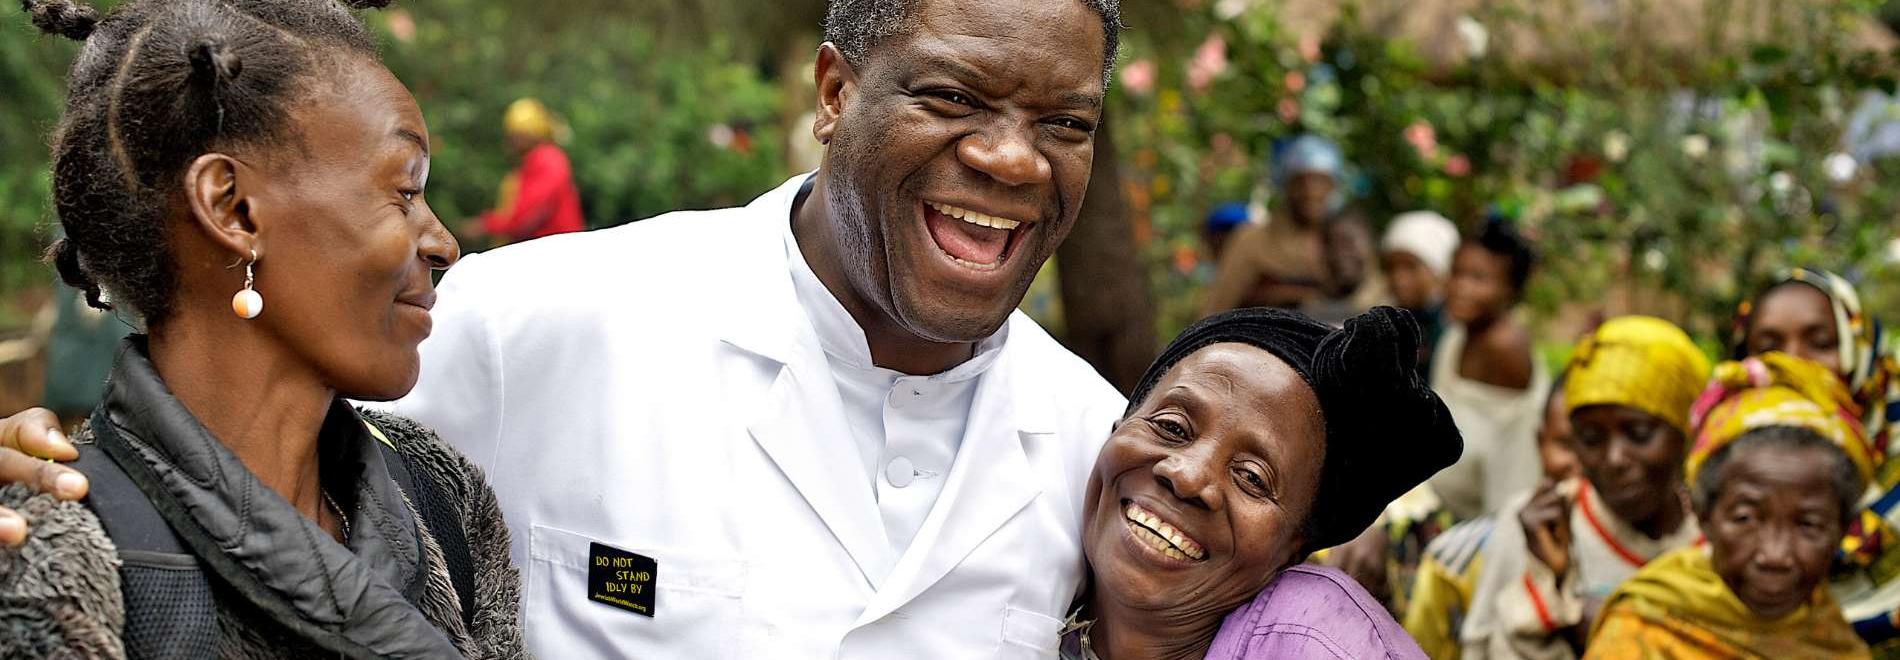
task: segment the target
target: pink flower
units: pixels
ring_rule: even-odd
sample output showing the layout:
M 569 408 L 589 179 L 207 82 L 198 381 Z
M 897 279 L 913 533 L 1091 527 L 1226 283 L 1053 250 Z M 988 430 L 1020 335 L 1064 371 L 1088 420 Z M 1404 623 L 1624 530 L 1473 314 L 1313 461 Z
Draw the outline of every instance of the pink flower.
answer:
M 1309 33 L 1301 36 L 1298 42 L 1297 48 L 1300 55 L 1306 62 L 1318 62 L 1322 55 L 1322 40 L 1320 35 L 1316 33 Z
M 1151 60 L 1143 59 L 1132 62 L 1121 70 L 1121 83 L 1127 91 L 1136 95 L 1145 96 L 1152 92 L 1155 83 L 1156 73 L 1155 63 Z
M 1472 170 L 1472 165 L 1468 157 L 1462 154 L 1454 154 L 1446 159 L 1443 168 L 1446 174 L 1455 178 L 1461 178 L 1470 174 Z
M 411 14 L 404 9 L 394 9 L 383 12 L 390 35 L 400 42 L 408 43 L 413 41 L 416 35 L 416 24 Z
M 1299 71 L 1289 71 L 1285 76 L 1283 82 L 1286 90 L 1294 94 L 1298 94 L 1304 91 L 1307 85 L 1307 80 L 1303 72 Z
M 1203 91 L 1211 84 L 1213 79 L 1225 71 L 1228 66 L 1226 42 L 1219 34 L 1210 34 L 1206 40 L 1198 47 L 1188 66 L 1187 75 L 1189 87 L 1197 92 Z
M 1222 154 L 1232 151 L 1235 145 L 1232 136 L 1226 132 L 1218 132 L 1211 136 L 1209 141 L 1210 151 L 1217 153 Z
M 1406 127 L 1403 132 L 1403 139 L 1414 147 L 1421 157 L 1428 159 L 1434 158 L 1437 152 L 1437 144 L 1434 129 L 1430 123 L 1423 120 L 1420 120 Z
M 1284 123 L 1291 124 L 1296 122 L 1300 118 L 1301 110 L 1300 104 L 1297 100 L 1290 98 L 1282 98 L 1277 105 L 1277 113 L 1280 120 Z

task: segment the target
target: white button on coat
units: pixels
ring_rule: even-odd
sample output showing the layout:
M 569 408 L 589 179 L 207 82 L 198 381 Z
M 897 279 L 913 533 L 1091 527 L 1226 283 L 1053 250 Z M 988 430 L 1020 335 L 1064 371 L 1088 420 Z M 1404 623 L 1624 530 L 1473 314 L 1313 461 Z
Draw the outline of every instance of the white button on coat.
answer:
M 893 487 L 903 488 L 911 484 L 916 476 L 915 466 L 911 460 L 901 456 L 893 459 L 888 463 L 885 473 L 886 478 Z
M 542 238 L 466 257 L 442 281 L 433 334 L 423 342 L 420 383 L 409 396 L 387 407 L 428 425 L 485 471 L 508 522 L 530 652 L 542 658 L 1056 658 L 1060 624 L 1083 579 L 1080 533 L 1082 488 L 1123 401 L 1094 371 L 1021 313 L 1012 315 L 1001 352 L 975 388 L 964 435 L 952 465 L 928 465 L 943 485 L 926 523 L 901 552 L 893 548 L 881 523 L 875 479 L 867 476 L 828 365 L 794 291 L 784 240 L 803 175 L 743 208 L 676 213 L 608 229 Z M 588 599 L 589 547 L 596 542 L 656 560 L 656 616 L 645 617 Z

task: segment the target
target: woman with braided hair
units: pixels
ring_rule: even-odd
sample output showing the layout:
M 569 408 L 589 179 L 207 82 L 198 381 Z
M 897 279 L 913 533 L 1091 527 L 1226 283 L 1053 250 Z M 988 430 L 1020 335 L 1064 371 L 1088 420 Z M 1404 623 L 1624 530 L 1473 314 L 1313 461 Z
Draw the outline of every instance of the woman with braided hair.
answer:
M 50 254 L 63 279 L 86 293 L 91 304 L 137 318 L 143 329 L 123 344 L 101 405 L 76 432 L 66 457 L 92 480 L 85 503 L 61 502 L 16 484 L 0 489 L 0 502 L 33 522 L 22 547 L 0 552 L 0 657 L 522 657 L 517 574 L 509 562 L 507 529 L 481 472 L 424 428 L 399 417 L 357 411 L 345 399 L 386 400 L 408 393 L 419 377 L 418 344 L 431 332 L 432 273 L 457 261 L 459 249 L 422 196 L 429 169 L 429 133 L 411 93 L 378 61 L 370 36 L 350 10 L 387 4 L 373 0 L 128 0 L 105 16 L 69 0 L 25 0 L 24 8 L 44 31 L 86 42 L 69 74 L 69 98 L 53 146 L 54 204 L 66 236 Z

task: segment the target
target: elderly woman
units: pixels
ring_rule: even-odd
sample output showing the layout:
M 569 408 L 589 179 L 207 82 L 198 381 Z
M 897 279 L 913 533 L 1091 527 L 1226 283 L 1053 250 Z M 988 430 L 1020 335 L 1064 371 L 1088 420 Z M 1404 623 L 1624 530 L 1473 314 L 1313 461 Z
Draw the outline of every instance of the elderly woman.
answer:
M 1173 342 L 1142 379 L 1121 422 L 1100 454 L 1088 487 L 1082 540 L 1093 579 L 1061 646 L 1064 658 L 1115 660 L 1174 658 L 1423 658 L 1422 654 L 1380 605 L 1350 578 L 1333 569 L 1300 564 L 1312 551 L 1350 540 L 1374 520 L 1388 502 L 1457 459 L 1462 443 L 1446 409 L 1416 374 L 1417 328 L 1408 315 L 1392 308 L 1377 308 L 1335 330 L 1293 312 L 1247 308 L 1212 317 L 1188 329 Z
M 1497 514 L 1497 523 L 1484 541 L 1483 560 L 1460 635 L 1465 658 L 1575 658 L 1600 600 L 1643 565 L 1666 552 L 1693 544 L 1700 535 L 1681 479 L 1691 407 L 1707 380 L 1709 361 L 1681 329 L 1653 317 L 1624 316 L 1606 322 L 1578 344 L 1569 363 L 1562 393 L 1572 426 L 1569 443 L 1575 450 L 1584 479 L 1545 482 L 1529 493 L 1521 494 Z
M 1665 657 L 1864 658 L 1870 655 L 1826 589 L 1827 576 L 1846 526 L 1856 511 L 1863 484 L 1873 475 L 1873 446 L 1857 419 L 1860 413 L 1841 382 L 1825 367 L 1782 353 L 1771 353 L 1719 366 L 1714 382 L 1697 406 L 1698 432 L 1686 469 L 1709 546 L 1681 549 L 1655 560 L 1618 588 L 1605 604 L 1585 657 L 1613 660 Z
M 1879 475 L 1868 482 L 1871 489 L 1858 514 L 1850 521 L 1831 582 L 1833 591 L 1862 639 L 1886 651 L 1900 651 L 1900 631 L 1895 618 L 1900 615 L 1900 589 L 1896 583 L 1897 572 L 1876 568 L 1900 562 L 1900 545 L 1891 542 L 1900 528 L 1900 496 L 1893 495 L 1900 472 L 1881 468 L 1900 447 L 1891 441 L 1895 417 L 1900 415 L 1900 394 L 1894 377 L 1900 370 L 1891 347 L 1886 344 L 1882 323 L 1864 310 L 1855 288 L 1843 278 L 1823 270 L 1797 268 L 1788 270 L 1740 308 L 1735 322 L 1735 360 L 1770 351 L 1780 351 L 1816 362 L 1838 376 L 1853 399 L 1866 433 L 1876 450 L 1873 456 Z
M 86 41 L 70 74 L 70 93 L 54 146 L 53 201 L 67 237 L 53 249 L 60 275 L 97 305 L 140 318 L 144 331 L 124 343 L 101 404 L 75 435 L 77 466 L 93 480 L 88 503 L 59 502 L 15 484 L 0 489 L 0 502 L 33 522 L 23 547 L 0 552 L 0 657 L 521 657 L 517 574 L 508 561 L 508 532 L 480 471 L 425 430 L 402 418 L 357 412 L 344 399 L 392 399 L 410 391 L 419 376 L 418 344 L 431 333 L 432 273 L 457 261 L 459 248 L 422 197 L 429 170 L 429 132 L 410 92 L 378 61 L 370 35 L 344 4 L 331 0 L 135 0 L 119 3 L 108 17 L 65 0 L 24 3 L 42 29 Z

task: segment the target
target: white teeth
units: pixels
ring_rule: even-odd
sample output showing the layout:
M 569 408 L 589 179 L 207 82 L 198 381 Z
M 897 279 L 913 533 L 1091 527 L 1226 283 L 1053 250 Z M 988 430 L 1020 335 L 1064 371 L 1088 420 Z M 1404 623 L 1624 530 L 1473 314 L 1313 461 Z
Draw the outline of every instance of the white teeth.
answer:
M 1197 560 L 1205 558 L 1205 550 L 1192 540 L 1181 533 L 1179 529 L 1163 521 L 1149 511 L 1132 504 L 1125 509 L 1125 518 L 1137 524 L 1135 528 L 1142 539 L 1150 539 L 1148 543 L 1166 556 Z
M 947 216 L 975 225 L 1005 230 L 1013 230 L 1022 224 L 1015 220 L 987 215 L 966 209 L 933 202 L 926 202 L 930 207 Z

